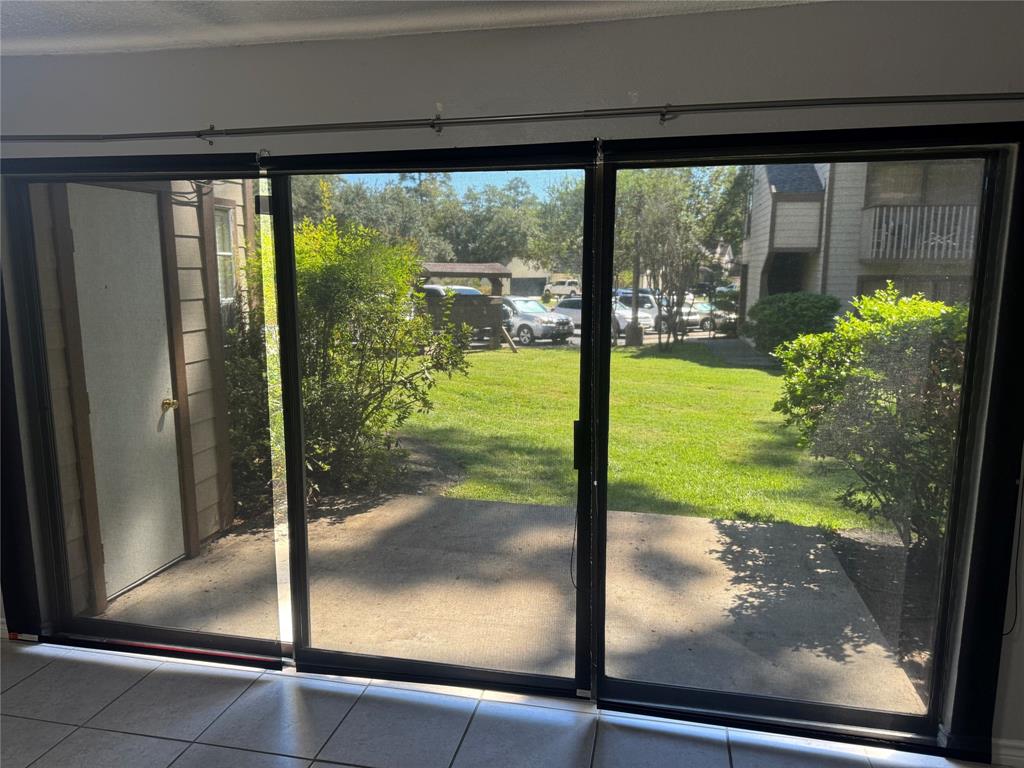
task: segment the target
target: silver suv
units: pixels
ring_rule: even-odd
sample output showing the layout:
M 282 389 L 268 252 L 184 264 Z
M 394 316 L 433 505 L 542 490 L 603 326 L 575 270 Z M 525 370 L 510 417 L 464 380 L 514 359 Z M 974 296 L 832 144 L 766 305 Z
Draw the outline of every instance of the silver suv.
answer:
M 553 343 L 563 343 L 573 335 L 573 320 L 564 314 L 548 311 L 546 307 L 535 299 L 516 296 L 505 296 L 501 298 L 503 306 L 508 310 L 506 326 L 513 337 L 522 345 L 529 345 L 538 339 L 551 339 Z
M 614 339 L 622 334 L 632 320 L 632 309 L 616 299 L 613 303 L 612 316 L 612 334 Z M 578 297 L 568 297 L 559 301 L 554 310 L 556 313 L 563 314 L 571 318 L 575 326 L 579 327 L 582 322 L 582 305 L 583 299 Z M 638 323 L 647 333 L 654 328 L 655 320 L 647 310 L 639 310 L 638 315 Z

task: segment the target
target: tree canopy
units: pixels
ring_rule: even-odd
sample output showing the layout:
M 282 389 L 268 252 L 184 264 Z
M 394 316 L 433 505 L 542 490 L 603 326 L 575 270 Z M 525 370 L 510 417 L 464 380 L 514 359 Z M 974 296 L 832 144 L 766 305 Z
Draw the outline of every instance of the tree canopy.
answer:
M 341 176 L 297 177 L 292 181 L 295 219 L 309 218 L 313 223 L 333 215 L 341 226 L 358 225 L 375 229 L 389 244 L 412 243 L 422 261 L 495 262 L 506 264 L 517 258 L 553 273 L 579 274 L 582 268 L 584 225 L 584 176 L 579 173 L 563 176 L 538 197 L 522 176 L 512 175 L 505 184 L 472 187 L 459 194 L 447 172 L 396 175 L 380 186 Z M 718 167 L 628 170 L 619 172 L 616 206 L 616 273 L 623 275 L 638 269 L 665 289 L 692 286 L 700 266 L 712 266 L 719 241 L 737 248 L 742 239 L 745 210 L 751 175 L 746 167 L 722 166 Z M 328 207 L 321 203 L 321 184 L 327 184 Z

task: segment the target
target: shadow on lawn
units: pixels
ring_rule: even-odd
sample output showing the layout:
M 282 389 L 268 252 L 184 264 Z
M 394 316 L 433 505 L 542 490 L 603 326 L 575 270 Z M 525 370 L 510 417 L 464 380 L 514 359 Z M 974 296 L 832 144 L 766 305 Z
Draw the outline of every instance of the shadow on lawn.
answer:
M 781 375 L 781 367 L 775 359 L 752 348 L 745 342 L 736 338 L 724 338 L 704 339 L 690 338 L 684 341 L 675 343 L 668 349 L 664 349 L 655 341 L 645 344 L 641 347 L 629 350 L 634 357 L 641 359 L 651 358 L 666 359 L 676 359 L 714 368 L 751 369 L 761 370 L 773 375 Z

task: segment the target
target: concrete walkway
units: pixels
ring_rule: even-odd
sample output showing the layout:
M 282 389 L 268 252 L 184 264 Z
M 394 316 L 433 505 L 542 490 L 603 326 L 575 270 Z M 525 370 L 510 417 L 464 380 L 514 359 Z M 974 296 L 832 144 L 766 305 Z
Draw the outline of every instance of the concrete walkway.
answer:
M 823 537 L 813 530 L 784 524 L 755 524 L 626 512 L 610 512 L 607 594 L 607 672 L 615 677 L 906 712 L 924 712 L 924 705 Z M 309 521 L 310 589 L 313 644 L 317 647 L 486 668 L 559 675 L 574 674 L 575 592 L 569 575 L 574 514 L 566 508 L 470 501 L 431 496 L 402 496 L 367 510 L 341 512 Z M 272 536 L 261 533 L 225 537 L 209 545 L 199 558 L 182 563 L 112 603 L 106 617 L 238 635 L 271 636 L 277 631 L 277 609 Z

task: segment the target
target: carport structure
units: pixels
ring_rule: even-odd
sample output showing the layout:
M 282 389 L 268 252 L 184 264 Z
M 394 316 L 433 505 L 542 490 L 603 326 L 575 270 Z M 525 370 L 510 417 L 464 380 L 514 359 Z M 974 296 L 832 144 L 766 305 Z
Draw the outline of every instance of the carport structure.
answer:
M 507 266 L 495 262 L 483 263 L 429 262 L 423 264 L 421 275 L 426 281 L 432 278 L 443 279 L 471 278 L 488 279 L 491 285 L 491 295 L 497 296 L 503 293 L 503 280 L 511 280 L 512 272 Z

